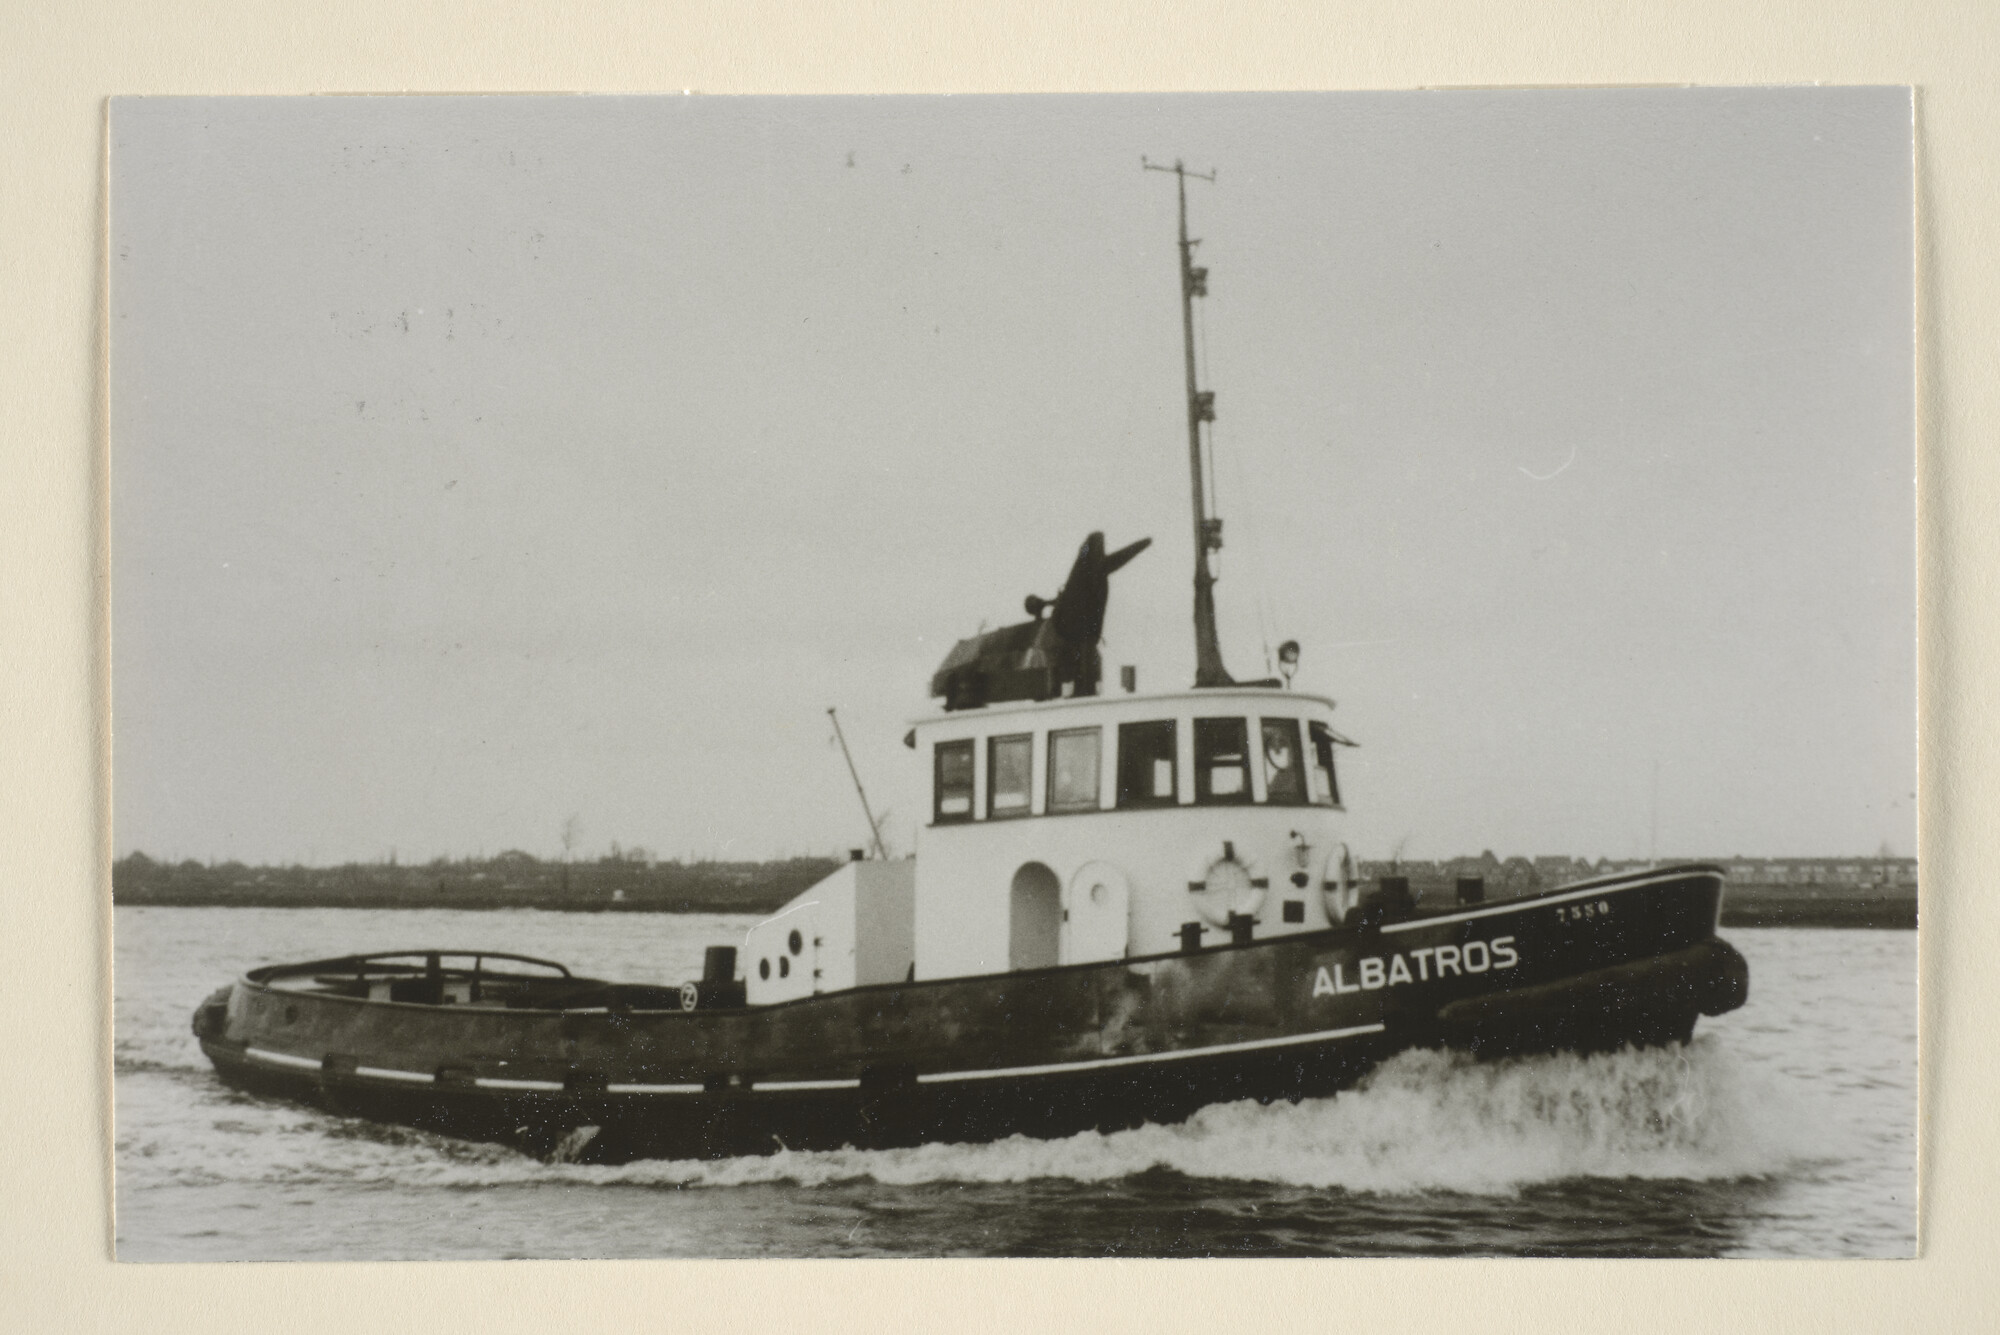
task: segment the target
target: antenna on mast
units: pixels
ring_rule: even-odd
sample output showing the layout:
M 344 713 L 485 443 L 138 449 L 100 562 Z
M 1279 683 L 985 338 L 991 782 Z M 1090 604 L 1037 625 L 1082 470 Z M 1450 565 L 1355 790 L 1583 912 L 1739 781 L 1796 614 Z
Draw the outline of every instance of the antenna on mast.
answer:
M 1190 172 L 1179 159 L 1170 167 L 1142 158 L 1142 169 L 1174 173 L 1177 178 L 1181 283 L 1195 557 L 1194 590 L 1194 625 L 1196 645 L 1196 688 L 1218 687 L 1235 684 L 1222 663 L 1216 627 L 1213 590 L 1216 579 L 1209 562 L 1209 553 L 1222 547 L 1222 520 L 1209 514 L 1210 487 L 1204 485 L 1202 423 L 1215 421 L 1213 392 L 1200 389 L 1197 377 L 1194 344 L 1193 299 L 1207 296 L 1207 270 L 1193 265 L 1193 253 L 1200 240 L 1189 238 L 1187 224 L 1186 182 L 1190 178 L 1214 183 L 1217 173 Z
M 873 814 L 838 720 L 836 710 L 830 706 L 827 711 L 858 795 L 871 831 L 871 842 L 876 858 L 887 861 L 888 855 L 880 834 L 879 825 Z

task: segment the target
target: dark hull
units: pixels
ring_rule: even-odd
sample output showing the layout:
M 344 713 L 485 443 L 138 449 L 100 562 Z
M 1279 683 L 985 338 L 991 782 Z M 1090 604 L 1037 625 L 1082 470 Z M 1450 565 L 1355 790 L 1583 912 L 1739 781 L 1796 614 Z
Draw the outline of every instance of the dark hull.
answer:
M 196 1030 L 222 1078 L 246 1090 L 312 1102 L 336 1112 L 514 1145 L 534 1154 L 599 1162 L 993 1139 L 1015 1134 L 1049 1137 L 1181 1120 L 1208 1103 L 1321 1096 L 1349 1086 L 1384 1058 L 1408 1047 L 1450 1045 L 1487 1055 L 1684 1042 L 1699 1017 L 1740 1006 L 1748 984 L 1742 957 L 1715 936 L 1721 874 L 1703 866 L 1632 876 L 1458 912 L 1186 953 L 1010 974 L 855 989 L 762 1008 L 683 1011 L 619 1005 L 567 1010 L 373 1001 L 286 988 L 282 970 L 257 970 L 197 1014 Z M 625 994 L 658 1008 L 656 991 Z

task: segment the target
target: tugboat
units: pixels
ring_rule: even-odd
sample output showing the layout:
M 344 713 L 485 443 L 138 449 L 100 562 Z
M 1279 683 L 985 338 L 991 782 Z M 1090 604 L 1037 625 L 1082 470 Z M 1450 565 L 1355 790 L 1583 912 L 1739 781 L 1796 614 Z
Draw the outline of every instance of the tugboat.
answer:
M 198 1007 L 192 1028 L 223 1081 L 243 1089 L 563 1160 L 605 1162 L 1061 1135 L 1178 1121 L 1215 1101 L 1298 1099 L 1335 1093 L 1399 1050 L 1447 1044 L 1485 1056 L 1687 1042 L 1698 1019 L 1740 1007 L 1748 992 L 1745 960 L 1716 934 L 1723 872 L 1709 865 L 1661 867 L 1489 902 L 1478 883 L 1462 883 L 1456 904 L 1420 905 L 1395 876 L 1364 885 L 1345 842 L 1333 700 L 1290 689 L 1299 649 L 1282 646 L 1282 678 L 1237 683 L 1223 667 L 1209 556 L 1222 544 L 1204 486 L 1204 433 L 1215 399 L 1196 382 L 1192 310 L 1207 288 L 1187 228 L 1186 168 L 1176 173 L 1194 547 L 1195 680 L 1189 690 L 1141 694 L 1128 668 L 1117 694 L 1104 694 L 1099 646 L 1112 575 L 1148 547 L 1149 538 L 1113 550 L 1091 533 L 1054 600 L 1027 599 L 1028 620 L 956 643 L 929 683 L 937 705 L 904 738 L 930 772 L 930 815 L 912 860 L 854 859 L 749 931 L 743 947 L 710 946 L 702 977 L 673 988 L 585 978 L 552 961 L 499 951 L 420 949 L 255 968 Z

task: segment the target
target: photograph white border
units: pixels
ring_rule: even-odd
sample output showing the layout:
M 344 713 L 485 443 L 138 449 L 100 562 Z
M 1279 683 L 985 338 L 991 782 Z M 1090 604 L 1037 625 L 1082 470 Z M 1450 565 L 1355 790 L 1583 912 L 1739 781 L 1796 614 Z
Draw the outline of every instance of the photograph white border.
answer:
M 2000 931 L 2000 908 L 1969 869 L 1995 846 L 1993 740 L 1979 701 L 2000 660 L 1983 573 L 2000 567 L 1993 426 L 2000 382 L 1983 359 L 1995 340 L 2000 277 L 1986 257 L 2000 195 L 1988 166 L 2000 156 L 1989 67 L 2000 15 L 1986 3 L 1685 3 L 1654 11 L 1550 0 L 1490 4 L 1371 0 L 1337 6 L 1100 4 L 696 4 L 626 0 L 594 7 L 357 0 L 290 8 L 227 0 L 195 10 L 99 0 L 70 8 L 18 5 L 0 17 L 0 86 L 13 152 L 4 194 L 11 317 L 0 325 L 9 407 L 0 431 L 9 474 L 0 507 L 0 879 L 10 910 L 0 946 L 7 1044 L 16 1072 L 1 1103 L 0 1309 L 18 1329 L 355 1329 L 604 1330 L 686 1324 L 757 1331 L 805 1319 L 832 1328 L 1036 1329 L 1064 1311 L 1100 1330 L 1380 1325 L 1404 1329 L 1800 1329 L 1972 1328 L 1990 1308 L 1996 1075 L 1983 1022 L 2000 998 L 1986 947 Z M 111 1261 L 109 850 L 103 116 L 109 94 L 377 91 L 1017 92 L 1802 82 L 1918 86 L 1920 656 L 1923 820 L 1920 1253 L 1918 1262 L 1026 1262 L 119 1265 Z

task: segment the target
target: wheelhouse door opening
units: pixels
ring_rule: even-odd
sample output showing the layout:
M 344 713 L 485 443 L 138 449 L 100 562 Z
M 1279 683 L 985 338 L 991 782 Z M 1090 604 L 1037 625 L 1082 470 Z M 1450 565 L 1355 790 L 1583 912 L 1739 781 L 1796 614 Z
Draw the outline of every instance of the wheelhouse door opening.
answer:
M 1038 861 L 1021 865 L 1013 876 L 1010 899 L 1009 968 L 1015 970 L 1049 967 L 1059 963 L 1062 909 L 1060 880 L 1050 868 Z

